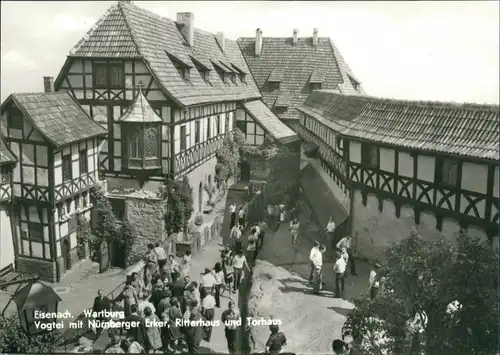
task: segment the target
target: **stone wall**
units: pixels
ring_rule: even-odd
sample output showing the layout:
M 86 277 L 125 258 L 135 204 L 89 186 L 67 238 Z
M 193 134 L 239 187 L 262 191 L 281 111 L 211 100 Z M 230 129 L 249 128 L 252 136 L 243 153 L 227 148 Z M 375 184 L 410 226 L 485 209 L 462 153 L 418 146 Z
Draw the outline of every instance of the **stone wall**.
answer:
M 355 189 L 354 193 L 353 204 L 352 228 L 358 232 L 358 238 L 354 242 L 359 255 L 369 260 L 383 260 L 385 250 L 397 241 L 410 235 L 414 225 L 424 238 L 434 238 L 440 235 L 451 241 L 456 240 L 460 227 L 458 222 L 453 219 L 443 219 L 442 231 L 436 230 L 436 218 L 431 212 L 421 212 L 419 225 L 415 225 L 413 207 L 402 205 L 399 219 L 396 215 L 396 209 L 394 203 L 389 200 L 384 200 L 382 212 L 379 209 L 378 200 L 375 195 L 368 195 L 366 206 L 363 205 L 361 192 Z M 483 230 L 477 227 L 469 226 L 468 231 L 471 236 L 478 236 L 487 240 L 487 236 Z M 493 243 L 498 247 L 498 236 Z
M 139 258 L 147 252 L 147 246 L 149 243 L 162 242 L 167 245 L 168 242 L 164 226 L 164 216 L 166 209 L 166 203 L 160 199 L 155 198 L 133 197 L 126 197 L 125 204 L 125 215 L 131 226 L 133 232 L 136 236 L 136 242 L 129 257 L 132 260 Z
M 34 259 L 18 256 L 16 256 L 16 271 L 24 274 L 35 275 L 40 275 L 41 280 L 49 282 L 57 282 L 56 262 Z

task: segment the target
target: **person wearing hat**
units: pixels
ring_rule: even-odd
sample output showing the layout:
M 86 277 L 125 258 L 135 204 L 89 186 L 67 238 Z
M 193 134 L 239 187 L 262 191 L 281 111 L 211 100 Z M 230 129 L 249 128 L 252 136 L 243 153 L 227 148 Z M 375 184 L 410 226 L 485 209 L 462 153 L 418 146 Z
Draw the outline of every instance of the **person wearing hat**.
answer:
M 203 274 L 202 275 L 202 280 L 200 286 L 200 294 L 206 294 L 204 295 L 210 294 L 212 293 L 215 286 L 216 280 L 213 274 L 210 269 L 206 268 Z M 201 292 L 202 289 L 206 291 L 203 293 Z
M 381 267 L 379 263 L 376 263 L 370 272 L 369 277 L 369 286 L 370 298 L 373 299 L 375 298 L 378 292 L 380 285 L 380 283 L 378 279 L 378 271 Z
M 309 282 L 312 283 L 313 281 L 314 274 L 316 269 L 315 266 L 315 262 L 318 258 L 320 251 L 319 252 L 320 243 L 317 241 L 315 241 L 313 246 L 310 252 L 309 261 L 310 259 L 310 269 Z

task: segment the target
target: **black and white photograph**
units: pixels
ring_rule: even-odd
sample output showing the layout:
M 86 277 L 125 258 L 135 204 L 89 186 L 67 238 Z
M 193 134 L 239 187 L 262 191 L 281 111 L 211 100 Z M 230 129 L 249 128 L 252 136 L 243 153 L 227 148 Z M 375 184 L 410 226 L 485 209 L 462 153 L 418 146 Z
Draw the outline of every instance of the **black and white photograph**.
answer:
M 499 355 L 500 119 L 500 1 L 1 1 L 0 232 L 0 354 L 125 353 L 250 355 Z

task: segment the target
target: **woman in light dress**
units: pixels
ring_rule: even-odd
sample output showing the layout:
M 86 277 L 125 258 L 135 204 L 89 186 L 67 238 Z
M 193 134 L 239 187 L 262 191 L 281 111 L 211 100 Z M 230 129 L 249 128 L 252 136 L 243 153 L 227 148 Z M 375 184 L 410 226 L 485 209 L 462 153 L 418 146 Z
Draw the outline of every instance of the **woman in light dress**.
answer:
M 190 275 L 191 261 L 191 250 L 189 249 L 187 250 L 186 250 L 185 254 L 181 260 L 180 269 L 182 276 L 183 277 L 188 276 Z
M 148 352 L 152 353 L 162 348 L 163 347 L 160 330 L 158 326 L 154 326 L 153 324 L 159 324 L 159 319 L 157 315 L 153 313 L 152 309 L 149 307 L 144 308 L 144 315 L 145 321 L 150 325 L 146 327 L 146 331 L 148 342 L 150 345 L 150 349 L 148 349 Z
M 113 303 L 120 302 L 122 299 L 124 303 L 124 312 L 125 316 L 127 316 L 131 314 L 131 305 L 134 304 L 138 304 L 138 295 L 135 288 L 134 287 L 131 280 L 128 280 L 125 285 L 124 289 L 123 290 L 119 296 L 113 300 Z

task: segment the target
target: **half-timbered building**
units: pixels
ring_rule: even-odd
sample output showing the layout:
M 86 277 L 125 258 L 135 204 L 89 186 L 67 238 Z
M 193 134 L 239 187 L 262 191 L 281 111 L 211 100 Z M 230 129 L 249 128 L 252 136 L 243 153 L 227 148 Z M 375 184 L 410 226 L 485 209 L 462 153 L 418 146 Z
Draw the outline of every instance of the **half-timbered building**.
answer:
M 348 211 L 350 219 L 350 229 L 359 232 L 356 242 L 359 253 L 370 258 L 378 257 L 386 247 L 398 239 L 408 235 L 415 225 L 425 236 L 432 237 L 440 234 L 453 239 L 461 228 L 467 228 L 470 234 L 488 238 L 498 250 L 500 172 L 499 167 L 499 135 L 500 114 L 498 106 L 486 105 L 409 101 L 345 95 L 325 90 L 313 92 L 303 106 L 298 109 L 302 112 L 298 133 L 310 144 L 305 146 L 306 153 L 311 157 L 309 169 L 313 168 L 329 188 L 338 205 Z
M 298 107 L 304 103 L 312 90 L 323 89 L 331 89 L 346 94 L 365 94 L 361 84 L 347 64 L 331 38 L 319 36 L 317 28 L 313 30 L 310 37 L 299 37 L 298 30 L 293 30 L 293 37 L 263 37 L 262 29 L 257 29 L 255 37 L 243 38 L 238 39 L 238 43 L 250 70 L 262 94 L 262 99 L 275 114 L 293 128 L 298 123 L 299 115 Z
M 89 220 L 90 212 L 89 189 L 97 184 L 98 174 L 98 148 L 106 131 L 91 119 L 74 98 L 68 94 L 51 92 L 53 88 L 50 78 L 45 78 L 47 93 L 11 94 L 1 106 L 2 133 L 8 150 L 16 156 L 18 161 L 10 175 L 12 190 L 9 207 L 12 232 L 4 234 L 4 227 L 2 222 L 2 240 L 12 238 L 16 269 L 22 273 L 39 274 L 47 281 L 58 281 L 78 260 L 76 253 L 76 215 L 82 213 Z
M 118 217 L 141 222 L 136 228 L 141 236 L 154 240 L 163 239 L 160 226 L 163 218 L 160 211 L 155 217 L 141 215 L 146 209 L 133 207 L 127 200 L 139 193 L 152 199 L 167 175 L 176 178 L 187 176 L 194 191 L 195 212 L 210 199 L 203 186 L 213 184 L 215 180 L 216 150 L 221 145 L 225 133 L 234 130 L 237 109 L 247 110 L 246 105 L 259 105 L 261 96 L 236 41 L 228 40 L 223 33 L 212 34 L 195 28 L 194 15 L 190 13 L 178 13 L 176 21 L 163 17 L 134 5 L 129 1 L 121 1 L 109 8 L 106 12 L 71 51 L 55 82 L 56 90 L 69 92 L 95 120 L 108 130 L 108 137 L 99 154 L 99 167 L 101 174 L 107 181 L 108 196 Z M 276 128 L 281 122 L 274 114 L 254 109 L 252 118 L 259 122 L 247 135 L 258 144 L 266 132 L 280 139 L 287 135 L 295 135 L 284 127 Z M 151 226 L 144 226 L 145 220 L 151 221 Z
M 14 263 L 14 247 L 12 233 L 13 226 L 10 211 L 12 195 L 12 172 L 17 162 L 17 159 L 4 141 L 0 131 L 0 270 Z

